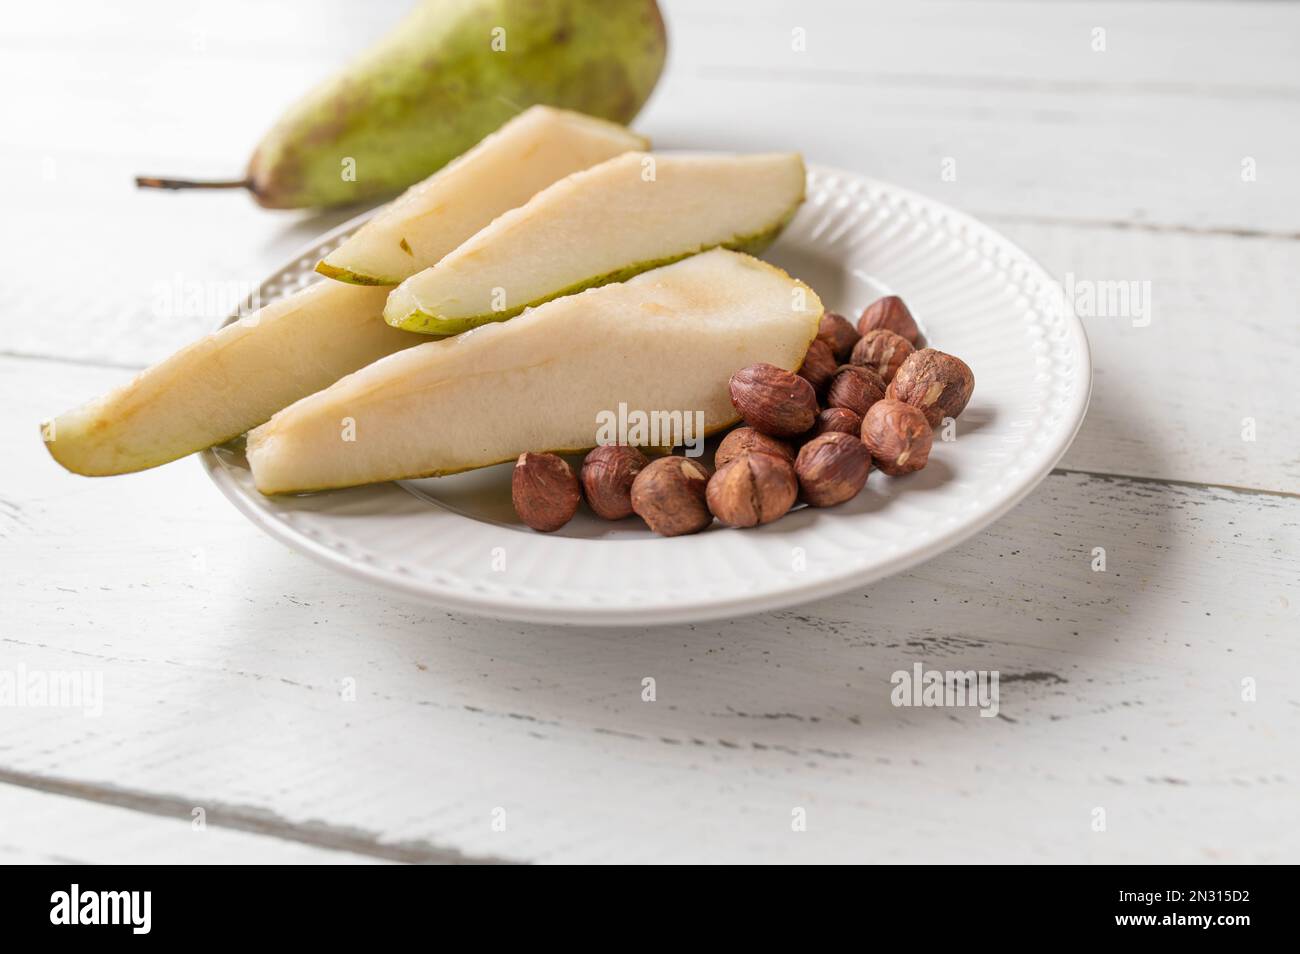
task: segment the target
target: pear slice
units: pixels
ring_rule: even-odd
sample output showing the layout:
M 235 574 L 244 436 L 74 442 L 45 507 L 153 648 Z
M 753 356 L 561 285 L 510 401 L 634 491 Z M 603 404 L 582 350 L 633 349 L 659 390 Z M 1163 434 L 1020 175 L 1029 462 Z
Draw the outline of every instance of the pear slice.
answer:
M 366 288 L 322 281 L 290 295 L 189 346 L 114 391 L 43 426 L 51 455 L 69 471 L 91 476 L 128 473 L 156 466 L 240 435 L 289 404 L 386 355 L 429 339 L 390 328 L 381 318 L 388 287 Z M 579 114 L 540 106 L 525 111 L 451 165 L 400 197 L 318 266 L 318 271 L 354 282 L 396 284 L 403 276 L 432 264 L 495 217 L 564 175 L 646 143 L 623 127 Z
M 341 377 L 391 353 L 429 339 L 388 327 L 380 317 L 387 290 L 319 281 L 260 309 L 188 346 L 113 391 L 42 426 L 50 454 L 67 470 L 89 476 L 122 474 L 150 468 L 236 437 L 297 399 L 331 385 Z
M 569 111 L 538 105 L 525 110 L 440 171 L 407 190 L 316 266 L 317 271 L 334 279 L 358 284 L 393 285 L 437 261 L 504 211 L 523 204 L 537 192 L 568 175 L 630 150 L 647 149 L 648 141 L 620 125 Z
M 303 492 L 388 480 L 447 474 L 510 460 L 525 451 L 578 450 L 596 445 L 603 422 L 625 405 L 626 421 L 636 412 L 701 413 L 706 434 L 731 424 L 737 417 L 729 398 L 728 379 L 735 370 L 760 361 L 797 369 L 818 327 L 822 306 L 814 292 L 775 267 L 740 253 L 718 249 L 612 284 L 547 303 L 515 319 L 391 355 L 286 408 L 249 434 L 247 454 L 257 488 L 265 494 Z M 648 431 L 643 442 L 634 434 L 620 435 L 629 443 L 649 443 L 658 435 Z
M 558 181 L 486 226 L 432 267 L 409 278 L 391 292 L 384 316 L 391 325 L 425 333 L 456 334 L 486 322 L 503 320 L 544 301 L 633 275 L 715 246 L 756 251 L 771 241 L 791 218 L 804 197 L 805 171 L 799 154 L 737 156 L 695 154 L 663 155 L 629 152 Z

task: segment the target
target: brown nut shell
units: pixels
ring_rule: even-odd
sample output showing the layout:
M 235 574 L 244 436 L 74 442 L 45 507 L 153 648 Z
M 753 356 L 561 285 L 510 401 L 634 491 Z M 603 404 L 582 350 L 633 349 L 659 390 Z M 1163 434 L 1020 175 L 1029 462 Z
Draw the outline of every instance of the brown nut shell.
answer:
M 864 418 L 861 431 L 861 439 L 879 470 L 890 476 L 899 476 L 917 471 L 926 466 L 933 441 L 933 433 L 925 414 L 918 408 L 892 398 L 888 398 L 875 404 Z
M 816 392 L 808 381 L 791 372 L 767 363 L 760 363 L 739 370 L 730 377 L 729 388 L 732 403 L 747 425 L 772 436 L 787 437 L 797 435 L 812 428 L 818 408 Z
M 634 512 L 643 519 L 654 532 L 664 536 L 673 536 L 694 533 L 707 527 L 713 518 L 706 503 L 706 488 L 711 475 L 708 468 L 697 460 L 668 455 L 654 460 L 636 476 L 631 489 L 631 502 Z
M 798 486 L 793 464 L 773 455 L 761 453 L 746 453 L 734 459 L 714 474 L 707 485 L 706 500 L 710 510 L 722 522 L 734 527 L 750 527 L 771 522 L 786 514 L 797 498 Z
M 821 411 L 814 426 L 814 436 L 831 431 L 837 431 L 857 436 L 860 432 L 862 417 L 855 412 L 847 408 L 839 407 L 831 407 Z
M 902 364 L 915 350 L 910 342 L 902 336 L 890 330 L 881 328 L 868 331 L 859 341 L 852 352 L 851 364 L 867 367 L 875 371 L 885 383 L 890 382 Z
M 588 453 L 582 465 L 580 477 L 584 494 L 589 506 L 599 517 L 609 520 L 618 520 L 632 515 L 631 489 L 634 479 L 649 463 L 647 457 L 637 448 L 624 445 L 606 445 L 597 447 Z
M 897 296 L 887 296 L 876 301 L 863 310 L 857 324 L 857 330 L 860 335 L 865 335 L 872 330 L 881 329 L 889 330 L 907 339 L 914 347 L 920 338 L 919 328 L 903 300 Z
M 771 454 L 792 463 L 796 452 L 786 441 L 768 435 L 749 427 L 740 427 L 731 431 L 721 440 L 715 453 L 714 462 L 716 467 L 720 469 L 737 457 L 745 453 L 764 453 Z
M 551 532 L 564 526 L 575 514 L 581 499 L 579 483 L 568 463 L 559 456 L 549 453 L 523 453 L 517 460 L 512 476 L 511 486 L 514 509 L 522 521 L 532 529 L 543 532 Z
M 846 361 L 860 336 L 852 324 L 842 315 L 826 310 L 820 320 L 817 337 L 829 346 L 837 362 Z
M 836 430 L 815 437 L 802 447 L 796 461 L 795 469 L 803 499 L 812 506 L 821 507 L 833 506 L 855 497 L 865 484 L 871 467 L 871 458 L 866 448 L 857 437 Z
M 828 406 L 847 408 L 860 416 L 864 415 L 871 405 L 885 396 L 887 386 L 876 372 L 868 368 L 857 365 L 845 365 L 839 369 L 828 387 L 826 402 Z
M 821 339 L 814 339 L 810 345 L 798 374 L 810 383 L 818 395 L 822 394 L 837 370 L 839 363 L 834 356 L 830 347 Z
M 974 381 L 971 369 L 959 358 L 931 348 L 925 348 L 915 352 L 903 362 L 889 385 L 887 395 L 921 409 L 932 427 L 938 427 L 945 417 L 956 418 L 965 408 L 973 392 Z

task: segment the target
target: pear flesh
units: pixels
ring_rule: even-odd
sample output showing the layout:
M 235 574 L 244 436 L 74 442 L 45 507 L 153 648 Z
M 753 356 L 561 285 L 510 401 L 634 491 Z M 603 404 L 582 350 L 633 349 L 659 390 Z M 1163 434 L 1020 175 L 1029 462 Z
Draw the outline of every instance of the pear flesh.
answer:
M 814 292 L 775 267 L 740 253 L 718 249 L 609 285 L 550 302 L 515 319 L 393 354 L 286 408 L 249 434 L 247 454 L 257 488 L 265 494 L 304 492 L 389 480 L 448 474 L 510 460 L 524 452 L 581 450 L 601 442 L 600 428 L 624 403 L 628 412 L 702 414 L 705 433 L 725 427 L 738 418 L 729 398 L 728 379 L 735 370 L 760 361 L 797 369 L 818 327 L 822 306 Z
M 474 145 L 516 111 L 541 102 L 621 123 L 629 123 L 653 90 L 666 58 L 666 34 L 656 0 L 421 0 L 395 28 L 352 63 L 290 107 L 259 144 L 248 166 L 247 184 L 260 204 L 276 209 L 344 204 L 392 194 L 420 181 Z M 370 7 L 359 3 L 353 11 L 358 17 L 371 15 Z
M 390 289 L 330 281 L 308 286 L 190 345 L 119 388 L 43 427 L 51 455 L 68 470 L 90 476 L 121 474 L 150 468 L 226 441 L 267 420 L 273 413 L 379 358 L 429 339 L 389 327 L 381 315 Z M 404 265 L 414 271 L 432 264 L 487 222 L 570 170 L 644 143 L 619 125 L 539 106 L 518 117 L 450 167 L 397 201 L 398 211 L 386 210 L 337 251 L 362 268 L 385 269 L 393 228 L 404 233 L 395 240 Z M 400 249 L 405 234 L 412 254 Z
M 556 182 L 486 226 L 430 268 L 408 278 L 390 294 L 384 319 L 396 327 L 433 334 L 457 334 L 483 323 L 505 320 L 527 308 L 573 292 L 630 276 L 716 246 L 756 251 L 772 240 L 795 213 L 805 194 L 805 171 L 801 157 L 795 153 L 743 156 L 699 154 L 659 155 L 631 151 Z
M 392 329 L 380 317 L 387 290 L 320 281 L 274 302 L 188 346 L 113 391 L 42 426 L 50 453 L 67 470 L 87 476 L 104 476 L 145 470 L 234 438 L 291 403 L 380 358 L 429 339 Z
M 628 151 L 647 149 L 647 140 L 614 123 L 546 106 L 534 106 L 517 116 L 452 163 L 397 198 L 315 267 L 318 272 L 339 280 L 360 284 L 394 285 L 440 259 L 467 237 L 489 224 L 500 212 L 523 204 L 537 192 L 568 175 Z

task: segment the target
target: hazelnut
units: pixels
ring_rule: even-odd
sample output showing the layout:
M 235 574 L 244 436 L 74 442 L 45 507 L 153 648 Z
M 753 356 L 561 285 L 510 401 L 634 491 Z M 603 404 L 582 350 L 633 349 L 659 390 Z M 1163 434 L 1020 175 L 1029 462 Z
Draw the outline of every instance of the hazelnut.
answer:
M 932 430 L 923 412 L 914 406 L 888 397 L 872 406 L 863 420 L 861 434 L 862 442 L 870 453 L 877 467 L 888 476 L 900 476 L 922 469 L 927 463 L 933 440 Z
M 666 456 L 654 460 L 636 476 L 631 489 L 631 504 L 634 512 L 642 518 L 653 531 L 664 536 L 673 536 L 698 532 L 712 523 L 712 516 L 706 504 L 706 489 L 710 474 L 707 467 L 697 461 L 675 456 Z
M 853 498 L 864 486 L 871 467 L 871 458 L 864 444 L 855 436 L 836 431 L 831 431 L 813 438 L 801 449 L 795 464 L 796 473 L 803 499 L 814 507 L 829 507 Z
M 966 406 L 973 391 L 974 380 L 972 370 L 960 359 L 932 348 L 926 348 L 914 352 L 901 365 L 889 385 L 887 395 L 921 409 L 932 427 L 937 427 L 945 417 L 956 418 Z
M 811 428 L 818 409 L 817 398 L 811 384 L 802 377 L 771 364 L 759 363 L 740 370 L 731 376 L 729 387 L 732 403 L 748 425 L 767 434 L 780 437 L 797 435 Z
M 707 484 L 706 498 L 709 509 L 724 523 L 734 527 L 750 527 L 771 522 L 784 515 L 795 502 L 799 490 L 793 465 L 784 459 L 765 453 L 746 453 L 737 457 L 714 474 Z
M 910 342 L 904 337 L 890 330 L 879 328 L 866 332 L 852 351 L 851 364 L 867 367 L 877 372 L 885 383 L 890 382 L 901 365 L 915 350 Z
M 792 463 L 796 454 L 788 443 L 748 427 L 742 427 L 731 431 L 721 441 L 715 453 L 714 461 L 717 468 L 721 468 L 737 457 L 745 453 L 764 453 L 773 455 Z
M 847 359 L 859 337 L 852 324 L 843 316 L 826 310 L 820 320 L 817 337 L 829 346 L 836 360 L 842 362 Z
M 810 345 L 798 374 L 810 383 L 818 395 L 824 393 L 825 388 L 837 370 L 838 363 L 829 346 L 821 339 L 814 339 Z
M 559 456 L 549 453 L 523 453 L 517 460 L 512 476 L 512 498 L 515 510 L 522 521 L 534 530 L 551 532 L 565 525 L 575 514 L 581 499 L 579 484 L 568 463 Z
M 639 449 L 624 445 L 606 445 L 597 447 L 587 454 L 581 469 L 581 483 L 588 505 L 599 517 L 609 520 L 622 519 L 632 514 L 631 487 L 635 478 L 648 464 L 648 459 Z
M 864 415 L 871 405 L 885 396 L 886 385 L 875 371 L 858 365 L 845 365 L 838 370 L 828 389 L 826 404 L 831 407 L 842 407 L 851 410 L 860 416 Z
M 839 407 L 831 407 L 821 411 L 814 426 L 814 436 L 831 431 L 836 431 L 851 434 L 855 436 L 860 432 L 862 417 L 855 412 L 847 408 Z
M 865 335 L 871 330 L 882 329 L 891 331 L 899 335 L 915 346 L 920 336 L 919 330 L 905 303 L 897 296 L 886 296 L 869 305 L 862 313 L 857 324 L 857 330 L 860 335 Z

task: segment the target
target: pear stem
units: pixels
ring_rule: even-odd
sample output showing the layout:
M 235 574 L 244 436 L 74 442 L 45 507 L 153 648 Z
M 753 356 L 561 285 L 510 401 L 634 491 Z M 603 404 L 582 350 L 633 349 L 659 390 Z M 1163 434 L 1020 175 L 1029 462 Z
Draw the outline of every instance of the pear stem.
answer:
M 146 188 L 172 190 L 205 189 L 234 189 L 238 188 L 251 189 L 252 185 L 251 179 L 231 180 L 198 180 L 136 176 L 135 183 L 138 188 Z

